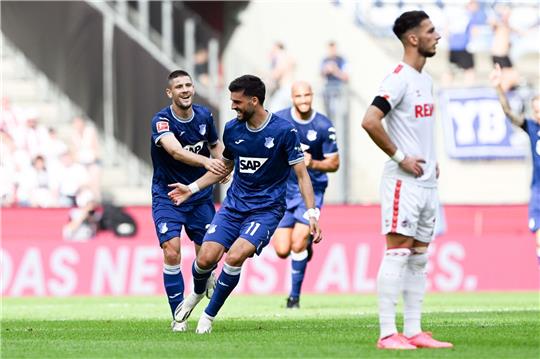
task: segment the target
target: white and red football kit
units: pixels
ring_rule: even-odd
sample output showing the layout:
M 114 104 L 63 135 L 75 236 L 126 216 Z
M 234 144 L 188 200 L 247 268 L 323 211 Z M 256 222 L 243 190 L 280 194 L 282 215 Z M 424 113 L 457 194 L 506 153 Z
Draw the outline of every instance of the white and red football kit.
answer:
M 421 72 L 402 62 L 383 81 L 378 92 L 378 96 L 385 98 L 390 105 L 391 109 L 385 117 L 388 136 L 393 142 L 405 155 L 419 157 L 426 161 L 422 165 L 424 174 L 417 178 L 401 169 L 395 161 L 389 160 L 385 165 L 381 185 L 381 192 L 382 234 L 397 233 L 412 237 L 423 242 L 431 242 L 435 226 L 435 219 L 438 203 L 436 168 L 437 164 L 435 150 L 434 132 L 435 120 L 431 77 L 426 72 Z

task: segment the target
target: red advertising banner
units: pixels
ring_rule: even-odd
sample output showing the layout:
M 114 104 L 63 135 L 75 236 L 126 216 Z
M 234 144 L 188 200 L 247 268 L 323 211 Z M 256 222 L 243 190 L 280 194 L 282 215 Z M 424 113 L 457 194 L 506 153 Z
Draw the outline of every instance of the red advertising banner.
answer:
M 135 207 L 126 209 L 137 221 L 139 229 L 136 237 L 123 239 L 115 237 L 112 232 L 101 232 L 93 239 L 82 244 L 62 240 L 62 227 L 67 220 L 68 209 L 32 209 L 14 208 L 2 209 L 2 241 L 0 250 L 1 270 L 1 292 L 2 296 L 155 295 L 164 293 L 162 281 L 162 253 L 154 232 L 150 207 Z M 539 272 L 535 252 L 534 236 L 528 232 L 526 224 L 527 212 L 526 206 L 446 206 L 447 231 L 430 246 L 429 287 L 430 291 L 474 291 L 539 290 Z M 315 247 L 315 254 L 308 267 L 303 289 L 307 293 L 341 293 L 374 292 L 376 275 L 384 246 L 384 237 L 379 234 L 380 219 L 378 206 L 325 206 L 321 218 L 324 240 Z M 245 263 L 240 282 L 234 293 L 287 293 L 290 285 L 290 262 L 277 258 L 270 244 L 261 256 L 250 259 Z M 187 290 L 191 288 L 191 264 L 194 258 L 194 248 L 186 237 L 182 249 L 182 267 Z

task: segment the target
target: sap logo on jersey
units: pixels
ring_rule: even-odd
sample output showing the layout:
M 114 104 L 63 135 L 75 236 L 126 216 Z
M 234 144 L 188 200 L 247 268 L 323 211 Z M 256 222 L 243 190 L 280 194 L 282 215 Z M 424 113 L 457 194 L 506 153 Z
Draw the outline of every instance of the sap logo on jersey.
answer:
M 188 145 L 184 146 L 184 149 L 194 153 L 199 153 L 203 147 L 204 145 L 204 141 L 200 141 L 197 143 L 192 145 Z
M 256 172 L 267 160 L 267 158 L 262 158 L 242 157 L 240 155 L 239 160 L 239 169 L 240 173 L 245 173 L 252 174 Z

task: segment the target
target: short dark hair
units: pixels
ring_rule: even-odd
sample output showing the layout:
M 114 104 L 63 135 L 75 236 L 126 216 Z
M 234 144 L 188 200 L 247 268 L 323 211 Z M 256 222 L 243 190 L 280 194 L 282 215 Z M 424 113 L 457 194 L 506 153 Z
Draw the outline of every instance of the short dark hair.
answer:
M 401 40 L 403 35 L 408 31 L 419 26 L 422 21 L 430 18 L 424 11 L 418 10 L 409 11 L 402 14 L 396 19 L 394 23 L 393 30 L 394 34 Z
M 173 70 L 168 76 L 168 81 L 169 81 L 178 77 L 183 77 L 185 76 L 190 78 L 191 79 L 192 79 L 190 74 L 187 72 L 183 70 Z
M 234 92 L 243 91 L 243 95 L 257 97 L 262 106 L 264 102 L 266 89 L 264 84 L 260 78 L 256 76 L 252 75 L 244 75 L 239 77 L 232 81 L 228 87 L 229 91 Z

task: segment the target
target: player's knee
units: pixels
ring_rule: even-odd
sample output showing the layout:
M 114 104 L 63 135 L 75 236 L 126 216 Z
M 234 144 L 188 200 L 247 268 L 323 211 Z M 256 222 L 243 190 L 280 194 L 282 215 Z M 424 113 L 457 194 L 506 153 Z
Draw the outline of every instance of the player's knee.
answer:
M 163 248 L 164 262 L 170 264 L 179 264 L 181 261 L 181 255 L 180 250 L 179 248 L 175 248 L 172 246 L 164 246 Z
M 307 239 L 303 240 L 297 241 L 293 241 L 291 248 L 291 251 L 297 253 L 299 253 L 307 249 Z
M 274 243 L 274 248 L 276 253 L 279 258 L 284 259 L 288 257 L 290 253 L 290 246 L 279 244 Z
M 197 266 L 202 269 L 207 269 L 212 268 L 215 264 L 215 259 L 210 254 L 200 253 L 199 254 L 196 260 Z
M 408 262 L 408 266 L 414 271 L 420 272 L 424 272 L 427 265 L 428 261 L 427 247 L 415 247 L 412 249 L 412 253 L 409 257 Z
M 240 267 L 248 257 L 249 256 L 243 253 L 236 252 L 234 253 L 228 253 L 225 262 L 229 265 L 237 267 Z

